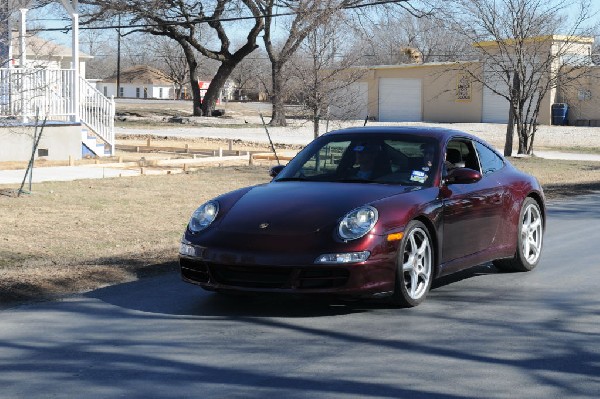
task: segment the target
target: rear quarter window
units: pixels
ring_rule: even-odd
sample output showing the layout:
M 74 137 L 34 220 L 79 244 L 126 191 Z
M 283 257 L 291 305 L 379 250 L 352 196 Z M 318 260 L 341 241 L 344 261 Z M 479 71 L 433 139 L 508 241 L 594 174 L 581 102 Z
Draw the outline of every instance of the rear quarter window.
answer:
M 503 168 L 504 167 L 504 163 L 503 159 L 499 156 L 492 150 L 486 146 L 478 142 L 475 142 L 481 166 L 481 173 L 485 176 L 493 173 Z

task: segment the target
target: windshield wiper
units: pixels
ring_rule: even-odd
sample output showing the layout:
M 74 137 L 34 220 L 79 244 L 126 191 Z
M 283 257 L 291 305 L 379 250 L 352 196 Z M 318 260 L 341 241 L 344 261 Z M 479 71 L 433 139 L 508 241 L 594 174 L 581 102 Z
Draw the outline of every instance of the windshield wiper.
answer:
M 373 180 L 358 178 L 343 178 L 335 180 L 335 182 L 352 183 L 361 183 L 376 184 L 380 184 L 381 182 Z
M 290 181 L 307 181 L 308 179 L 304 177 L 285 177 L 281 178 L 275 179 L 275 182 Z

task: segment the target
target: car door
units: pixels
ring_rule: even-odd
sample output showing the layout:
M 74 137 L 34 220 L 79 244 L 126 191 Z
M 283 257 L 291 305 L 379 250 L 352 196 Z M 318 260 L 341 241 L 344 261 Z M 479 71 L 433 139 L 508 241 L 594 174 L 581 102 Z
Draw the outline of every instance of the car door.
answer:
M 442 262 L 446 263 L 483 251 L 492 246 L 503 215 L 504 188 L 500 185 L 498 180 L 493 173 L 504 165 L 500 158 L 500 165 L 496 164 L 491 167 L 488 161 L 482 168 L 479 152 L 480 146 L 484 146 L 481 151 L 487 148 L 480 143 L 461 138 L 450 141 L 447 146 L 446 151 L 453 150 L 460 150 L 463 166 L 482 172 L 482 179 L 476 182 L 467 184 L 446 184 L 443 190 L 443 223 Z M 486 152 L 485 157 L 489 158 L 490 154 Z

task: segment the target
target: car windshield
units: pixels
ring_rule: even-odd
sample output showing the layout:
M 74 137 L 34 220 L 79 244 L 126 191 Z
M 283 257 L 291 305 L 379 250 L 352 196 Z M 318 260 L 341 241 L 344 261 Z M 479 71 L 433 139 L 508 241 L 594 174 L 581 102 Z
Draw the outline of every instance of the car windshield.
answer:
M 434 139 L 417 135 L 368 133 L 368 134 L 326 135 L 312 142 L 293 159 L 273 181 L 299 180 L 329 182 L 350 182 L 409 185 L 414 186 L 430 186 L 437 168 L 438 156 L 438 145 Z

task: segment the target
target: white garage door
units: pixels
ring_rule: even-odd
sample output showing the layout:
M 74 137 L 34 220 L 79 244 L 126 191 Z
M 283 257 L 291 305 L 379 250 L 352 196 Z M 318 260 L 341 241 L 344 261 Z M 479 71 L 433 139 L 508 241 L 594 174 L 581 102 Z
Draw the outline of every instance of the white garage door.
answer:
M 493 91 L 486 87 L 484 87 L 483 92 L 482 121 L 488 123 L 507 123 L 509 114 L 509 102 L 503 97 L 494 93 Z
M 334 89 L 331 94 L 329 111 L 331 119 L 350 120 L 363 120 L 367 117 L 368 109 L 368 83 L 364 82 L 355 82 L 346 87 Z
M 421 79 L 387 78 L 381 78 L 379 81 L 379 121 L 385 122 L 406 121 L 422 121 L 422 83 Z

